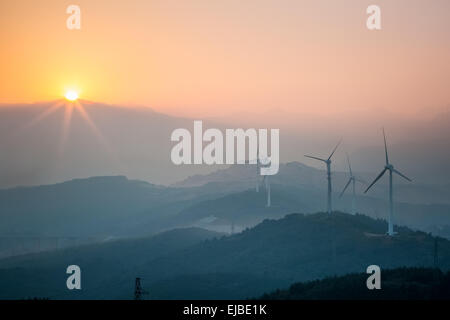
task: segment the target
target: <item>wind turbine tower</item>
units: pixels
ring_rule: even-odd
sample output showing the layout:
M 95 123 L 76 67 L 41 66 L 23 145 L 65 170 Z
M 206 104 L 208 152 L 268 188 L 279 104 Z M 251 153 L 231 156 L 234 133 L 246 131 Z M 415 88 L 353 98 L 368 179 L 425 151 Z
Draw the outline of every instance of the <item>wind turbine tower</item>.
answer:
M 256 172 L 256 192 L 259 192 L 259 184 L 260 170 L 260 166 L 259 151 L 259 147 L 258 149 L 257 155 Z
M 255 188 L 256 192 L 259 192 L 260 179 L 261 165 L 261 161 L 259 155 L 259 145 L 257 149 L 256 165 L 256 169 L 255 184 Z M 253 164 L 253 162 L 249 160 L 246 160 L 245 163 L 248 164 Z
M 266 207 L 270 207 L 271 205 L 271 193 L 269 177 L 268 175 L 265 175 L 263 179 L 263 182 L 265 182 L 265 186 L 267 195 L 267 202 Z
M 355 215 L 356 213 L 356 182 L 366 183 L 364 181 L 358 178 L 353 174 L 348 153 L 347 155 L 347 162 L 348 162 L 350 178 L 342 191 L 339 197 L 341 198 L 351 183 L 352 185 L 352 193 L 351 210 L 351 214 Z
M 340 145 L 341 141 L 339 141 L 328 158 L 324 159 L 317 157 L 306 155 L 304 156 L 306 157 L 324 162 L 326 164 L 327 170 L 328 189 L 327 204 L 327 211 L 330 215 L 332 211 L 332 193 L 331 172 L 331 159 L 339 145 Z
M 265 174 L 262 181 L 266 190 L 267 200 L 266 208 L 267 207 L 271 207 L 271 188 L 269 178 L 269 176 Z M 265 167 L 270 166 L 270 159 L 268 158 L 259 159 L 259 150 L 258 148 L 257 167 L 257 179 L 261 174 L 261 167 Z M 259 188 L 257 188 L 257 193 L 259 190 Z M 257 186 L 258 184 L 258 179 L 257 181 Z
M 393 172 L 411 183 L 412 180 L 406 176 L 396 169 L 394 167 L 389 161 L 388 154 L 386 139 L 384 128 L 383 127 L 383 132 L 385 152 L 385 159 L 386 163 L 384 168 L 382 171 L 369 186 L 364 193 L 367 193 L 368 190 L 384 175 L 386 171 L 389 171 L 389 209 L 388 230 L 387 235 L 392 236 L 395 234 L 393 228 L 394 211 L 393 194 Z

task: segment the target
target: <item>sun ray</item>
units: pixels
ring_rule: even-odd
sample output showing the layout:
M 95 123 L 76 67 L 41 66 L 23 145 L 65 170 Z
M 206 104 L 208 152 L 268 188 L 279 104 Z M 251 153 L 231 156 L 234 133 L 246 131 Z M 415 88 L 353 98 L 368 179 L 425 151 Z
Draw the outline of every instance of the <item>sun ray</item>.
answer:
M 98 142 L 108 154 L 111 159 L 119 168 L 123 170 L 125 166 L 121 162 L 117 154 L 90 116 L 85 108 L 78 99 L 71 101 L 66 98 L 61 100 L 56 101 L 29 121 L 12 131 L 9 135 L 11 138 L 37 125 L 62 107 L 64 108 L 64 113 L 60 131 L 61 133 L 58 146 L 56 150 L 59 158 L 61 158 L 64 153 L 70 132 L 74 112 L 79 112 L 83 120 L 88 126 Z M 10 139 L 11 143 L 15 139 Z
M 58 154 L 60 155 L 64 152 L 65 146 L 65 144 L 67 140 L 70 128 L 73 111 L 74 107 L 73 103 L 66 103 L 65 106 L 65 110 L 63 122 L 62 126 L 62 130 L 59 147 L 58 150 Z
M 81 115 L 91 129 L 98 141 L 104 148 L 111 158 L 111 159 L 122 171 L 124 168 L 124 164 L 120 160 L 117 154 L 110 145 L 108 141 L 97 127 L 81 103 L 77 100 L 78 101 L 74 101 L 74 106 L 75 104 L 76 109 Z
M 112 149 L 109 144 L 108 142 L 101 132 L 97 127 L 85 109 L 81 103 L 78 100 L 74 102 L 74 103 L 77 110 L 81 115 L 88 125 L 96 137 L 99 143 L 111 154 L 113 154 Z
M 23 132 L 36 125 L 40 122 L 59 109 L 65 103 L 62 101 L 57 101 L 55 104 L 49 107 L 38 115 L 25 124 L 18 128 L 17 132 Z

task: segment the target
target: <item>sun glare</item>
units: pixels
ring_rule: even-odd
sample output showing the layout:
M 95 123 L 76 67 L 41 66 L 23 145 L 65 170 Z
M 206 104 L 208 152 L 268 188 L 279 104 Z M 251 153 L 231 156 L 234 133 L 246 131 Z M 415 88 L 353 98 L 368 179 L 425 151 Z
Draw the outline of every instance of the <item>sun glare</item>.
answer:
M 74 101 L 78 99 L 78 94 L 77 92 L 73 90 L 70 90 L 65 93 L 65 98 L 70 101 Z

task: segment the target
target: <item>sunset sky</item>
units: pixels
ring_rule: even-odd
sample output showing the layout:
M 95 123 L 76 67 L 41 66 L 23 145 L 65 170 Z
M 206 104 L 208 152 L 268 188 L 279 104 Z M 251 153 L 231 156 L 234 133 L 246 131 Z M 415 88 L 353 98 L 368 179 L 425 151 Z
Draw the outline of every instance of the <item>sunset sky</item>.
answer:
M 423 1 L 419 0 L 375 1 L 352 0 L 338 1 L 195 0 L 191 1 L 151 0 L 139 1 L 79 0 L 75 1 L 45 0 L 38 1 L 16 0 L 0 2 L 0 37 L 2 45 L 0 52 L 0 103 L 34 102 L 61 98 L 68 88 L 77 89 L 83 99 L 116 104 L 144 105 L 172 115 L 203 117 L 250 113 L 274 113 L 280 110 L 290 113 L 326 114 L 366 110 L 371 113 L 380 108 L 407 115 L 421 114 L 424 110 L 436 112 L 450 105 L 449 81 L 450 69 L 450 0 Z M 382 31 L 369 31 L 366 27 L 366 7 L 377 3 L 382 9 Z M 65 9 L 72 3 L 81 7 L 81 30 L 67 30 Z

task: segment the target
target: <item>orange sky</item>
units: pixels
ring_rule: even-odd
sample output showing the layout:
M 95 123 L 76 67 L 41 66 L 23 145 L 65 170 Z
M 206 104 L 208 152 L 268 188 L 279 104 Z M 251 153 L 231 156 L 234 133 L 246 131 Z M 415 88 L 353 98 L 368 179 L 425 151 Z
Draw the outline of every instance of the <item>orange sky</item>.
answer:
M 16 0 L 0 2 L 0 103 L 29 102 L 55 99 L 62 96 L 66 88 L 77 88 L 84 99 L 110 103 L 146 105 L 166 113 L 187 116 L 217 116 L 242 112 L 271 114 L 281 109 L 288 114 L 302 113 L 325 114 L 366 110 L 373 112 L 381 107 L 400 114 L 416 114 L 426 110 L 438 111 L 450 104 L 449 82 L 450 66 L 450 0 L 415 1 L 347 0 L 340 1 L 254 0 L 163 0 L 143 1 L 79 0 L 75 1 L 45 0 L 35 1 Z M 369 4 L 379 4 L 382 10 L 382 31 L 366 30 L 366 9 Z M 81 8 L 82 28 L 79 32 L 66 29 L 66 6 L 77 3 Z

